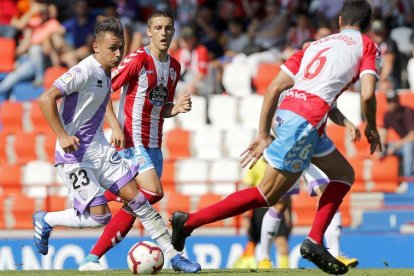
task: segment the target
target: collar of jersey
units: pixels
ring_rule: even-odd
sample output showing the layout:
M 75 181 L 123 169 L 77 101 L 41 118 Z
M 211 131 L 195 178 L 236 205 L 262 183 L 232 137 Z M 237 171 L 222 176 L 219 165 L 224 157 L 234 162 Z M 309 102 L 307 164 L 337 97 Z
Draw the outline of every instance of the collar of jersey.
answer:
M 351 32 L 361 33 L 359 30 L 349 29 L 344 29 L 340 32 L 342 33 Z
M 153 57 L 153 59 L 161 63 L 165 63 L 164 64 L 169 62 L 169 54 L 167 54 L 167 60 L 166 62 L 162 62 L 156 58 L 156 57 L 151 54 L 147 46 L 145 46 L 144 49 L 147 54 Z
M 91 58 L 92 56 L 92 61 L 94 64 L 95 65 L 101 69 L 106 76 L 106 73 L 103 68 L 103 67 L 96 59 L 92 53 Z

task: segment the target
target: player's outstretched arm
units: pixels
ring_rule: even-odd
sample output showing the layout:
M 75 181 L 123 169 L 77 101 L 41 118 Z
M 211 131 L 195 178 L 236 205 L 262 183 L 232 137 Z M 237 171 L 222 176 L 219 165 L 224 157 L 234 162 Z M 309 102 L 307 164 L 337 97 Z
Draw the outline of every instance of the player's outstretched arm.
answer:
M 258 136 L 248 147 L 241 155 L 242 159 L 241 162 L 241 166 L 244 167 L 253 160 L 250 168 L 252 168 L 262 155 L 265 149 L 269 144 L 272 140 L 270 137 L 270 133 L 272 121 L 281 92 L 292 87 L 294 83 L 293 79 L 287 73 L 282 70 L 281 69 L 277 76 L 273 79 L 266 92 L 264 96 L 260 117 L 259 130 Z
M 375 91 L 376 77 L 372 74 L 366 74 L 361 77 L 361 96 L 362 110 L 366 118 L 367 124 L 365 131 L 365 135 L 367 139 L 370 144 L 370 153 L 373 154 L 378 147 L 381 152 L 382 150 L 382 146 L 377 128 L 376 121 L 376 104 Z
M 50 88 L 46 90 L 37 98 L 37 102 L 41 110 L 52 129 L 56 135 L 59 141 L 60 145 L 66 154 L 77 150 L 79 146 L 79 139 L 75 136 L 68 136 L 60 120 L 58 112 L 57 107 L 56 101 L 62 97 L 61 93 L 55 86 L 51 86 Z

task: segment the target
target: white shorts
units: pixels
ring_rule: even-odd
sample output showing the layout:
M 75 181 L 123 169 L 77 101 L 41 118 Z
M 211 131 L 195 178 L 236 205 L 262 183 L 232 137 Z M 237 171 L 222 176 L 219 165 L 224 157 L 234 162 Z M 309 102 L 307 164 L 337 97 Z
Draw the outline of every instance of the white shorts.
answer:
M 84 213 L 88 206 L 97 206 L 107 203 L 103 195 L 104 190 L 101 188 L 108 189 L 115 194 L 124 186 L 137 176 L 137 166 L 129 167 L 126 162 L 110 144 L 105 144 L 98 148 L 100 152 L 94 153 L 95 158 L 78 163 L 66 164 L 58 164 L 57 168 L 60 176 L 67 187 L 68 191 L 68 195 L 72 203 L 73 208 L 82 214 Z
M 308 192 L 310 196 L 315 196 L 317 195 L 316 190 L 316 188 L 321 186 L 325 186 L 330 182 L 328 177 L 317 167 L 311 163 L 309 167 L 303 172 L 302 177 L 304 178 L 307 185 Z M 300 177 L 291 188 L 286 192 L 284 196 L 291 196 L 289 195 L 299 194 L 300 190 Z

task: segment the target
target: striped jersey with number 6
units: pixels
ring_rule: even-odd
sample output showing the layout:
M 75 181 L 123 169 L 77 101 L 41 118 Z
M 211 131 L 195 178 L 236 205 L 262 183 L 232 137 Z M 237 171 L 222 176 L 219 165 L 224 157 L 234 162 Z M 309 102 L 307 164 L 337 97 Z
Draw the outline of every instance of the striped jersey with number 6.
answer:
M 329 109 L 342 92 L 348 88 L 352 83 L 365 74 L 374 74 L 378 79 L 378 70 L 380 55 L 378 47 L 373 40 L 366 36 L 355 30 L 343 30 L 342 32 L 335 34 L 329 36 L 313 42 L 306 48 L 296 53 L 283 64 L 281 68 L 296 81 L 293 88 L 288 92 L 278 108 L 290 110 L 302 116 L 314 126 L 322 131 L 326 120 Z

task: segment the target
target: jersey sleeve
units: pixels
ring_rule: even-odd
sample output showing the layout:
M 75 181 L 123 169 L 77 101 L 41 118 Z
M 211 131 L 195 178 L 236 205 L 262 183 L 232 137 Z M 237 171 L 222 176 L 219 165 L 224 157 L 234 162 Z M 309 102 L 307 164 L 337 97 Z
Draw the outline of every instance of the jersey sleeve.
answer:
M 142 66 L 142 55 L 136 52 L 130 54 L 124 58 L 120 64 L 116 69 L 112 71 L 112 91 L 116 91 L 121 88 L 124 84 L 128 83 L 132 78 L 137 78 Z
M 61 76 L 57 79 L 54 81 L 53 86 L 57 87 L 63 96 L 68 95 L 74 92 L 78 91 L 85 85 L 88 78 L 88 73 L 85 69 L 80 66 L 75 66 Z
M 284 64 L 281 65 L 281 69 L 286 73 L 293 79 L 294 77 L 298 72 L 299 71 L 301 62 L 304 54 L 304 50 L 299 50 L 288 59 L 286 60 Z
M 379 78 L 378 70 L 380 63 L 380 52 L 376 44 L 369 38 L 365 36 L 363 36 L 363 54 L 360 66 L 360 70 L 359 75 L 360 79 L 363 75 L 368 74 L 372 74 Z

